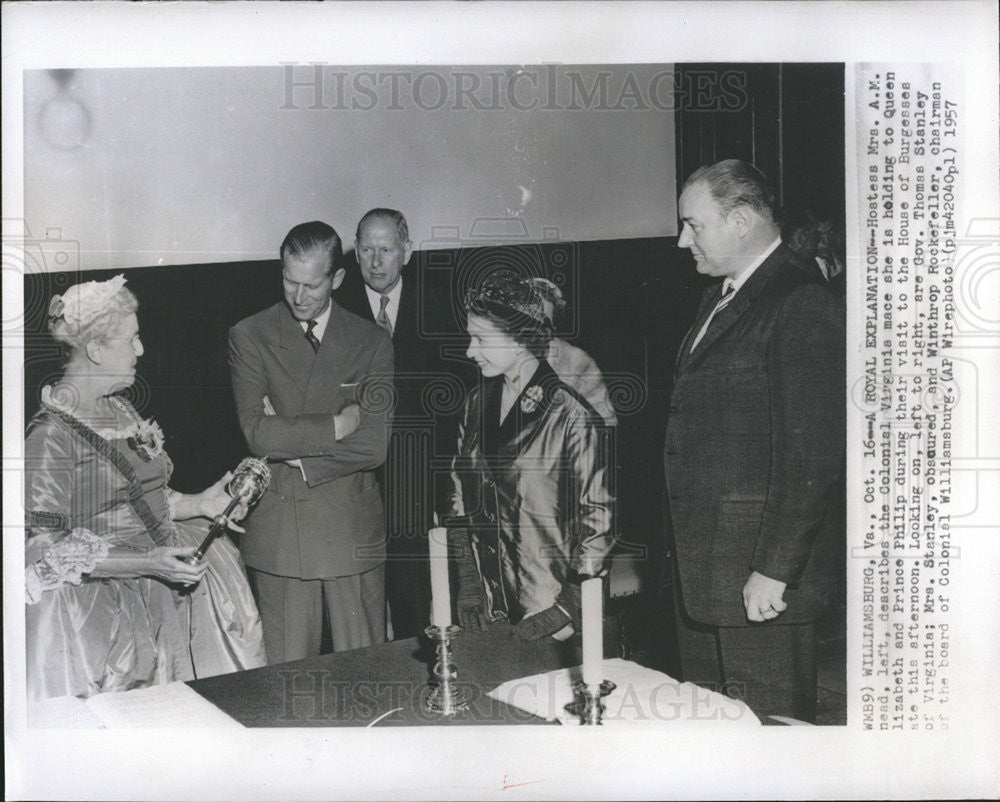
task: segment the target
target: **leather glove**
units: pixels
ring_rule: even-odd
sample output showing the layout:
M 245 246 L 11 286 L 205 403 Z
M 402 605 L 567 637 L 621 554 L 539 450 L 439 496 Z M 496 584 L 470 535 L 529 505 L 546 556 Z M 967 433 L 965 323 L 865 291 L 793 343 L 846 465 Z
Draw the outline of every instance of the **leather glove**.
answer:
M 457 579 L 456 608 L 459 625 L 467 631 L 477 632 L 485 629 L 488 622 L 486 598 L 482 586 L 482 580 L 472 555 L 472 547 L 466 530 L 449 528 L 447 537 L 450 555 L 456 566 Z
M 556 604 L 568 614 L 576 632 L 582 632 L 581 591 L 579 581 L 588 577 L 575 577 L 575 580 L 567 580 L 563 585 L 559 595 L 556 600 Z
M 531 616 L 524 618 L 513 627 L 514 634 L 518 637 L 525 640 L 537 640 L 552 635 L 570 623 L 571 619 L 567 613 L 557 605 L 553 606 Z
M 468 588 L 465 583 L 460 583 L 457 596 L 457 613 L 459 624 L 465 631 L 476 632 L 484 630 L 488 623 L 486 613 L 486 601 L 481 590 L 477 587 Z
M 554 634 L 571 622 L 576 633 L 582 631 L 581 613 L 581 595 L 580 586 L 576 581 L 567 580 L 563 585 L 554 605 L 549 608 L 522 620 L 513 628 L 516 635 L 527 640 L 535 640 Z

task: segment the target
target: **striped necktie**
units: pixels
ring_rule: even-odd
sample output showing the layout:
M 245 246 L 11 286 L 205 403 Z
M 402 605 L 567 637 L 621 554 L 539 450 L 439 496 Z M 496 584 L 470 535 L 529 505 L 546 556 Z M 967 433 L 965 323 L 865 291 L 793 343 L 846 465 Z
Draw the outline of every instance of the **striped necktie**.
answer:
M 304 335 L 306 339 L 313 348 L 314 353 L 318 352 L 321 343 L 314 333 L 313 330 L 317 324 L 317 322 L 314 318 L 307 321 L 307 327 Z
M 727 306 L 734 296 L 734 291 L 733 284 L 727 280 L 724 286 L 722 296 L 708 317 L 692 343 L 690 350 L 692 352 L 704 336 L 713 320 L 719 312 Z
M 380 308 L 375 320 L 376 323 L 387 331 L 392 337 L 393 333 L 393 329 L 392 324 L 387 312 L 387 307 L 390 300 L 389 296 L 384 294 L 380 296 Z

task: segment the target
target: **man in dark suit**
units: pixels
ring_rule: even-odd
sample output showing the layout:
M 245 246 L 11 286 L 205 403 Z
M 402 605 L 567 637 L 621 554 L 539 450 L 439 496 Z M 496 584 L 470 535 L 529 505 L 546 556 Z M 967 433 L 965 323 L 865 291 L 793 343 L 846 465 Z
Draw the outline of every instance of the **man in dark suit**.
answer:
M 460 384 L 445 373 L 438 353 L 441 322 L 436 319 L 449 308 L 448 299 L 433 291 L 417 266 L 405 269 L 413 256 L 407 221 L 399 211 L 379 207 L 366 213 L 356 227 L 355 254 L 359 270 L 350 272 L 335 297 L 344 308 L 378 324 L 390 333 L 393 341 L 396 396 L 389 452 L 380 479 L 383 489 L 388 538 L 386 588 L 394 638 L 417 636 L 429 624 L 430 594 L 427 535 L 433 523 L 433 486 L 432 461 L 434 453 L 444 453 L 446 435 L 439 410 L 433 409 L 433 399 L 461 398 Z
M 375 473 L 385 458 L 388 436 L 388 398 L 392 376 L 392 344 L 386 331 L 344 310 L 331 300 L 331 292 L 344 280 L 341 245 L 337 232 L 323 222 L 296 225 L 287 235 L 280 249 L 285 300 L 236 324 L 229 333 L 230 364 L 239 423 L 252 452 L 272 462 L 272 483 L 247 521 L 240 546 L 258 599 L 269 662 L 277 663 L 319 655 L 324 603 L 336 652 L 385 641 L 384 554 L 384 518 Z
M 814 720 L 816 696 L 815 621 L 827 603 L 843 566 L 836 545 L 843 537 L 843 481 L 845 437 L 844 340 L 842 309 L 824 281 L 780 240 L 773 192 L 762 174 L 746 162 L 727 160 L 697 171 L 687 180 L 678 205 L 683 227 L 678 244 L 691 250 L 700 273 L 724 279 L 706 291 L 698 314 L 678 353 L 665 448 L 665 465 L 677 580 L 678 633 L 683 679 L 713 685 L 741 695 L 759 716 L 781 715 Z

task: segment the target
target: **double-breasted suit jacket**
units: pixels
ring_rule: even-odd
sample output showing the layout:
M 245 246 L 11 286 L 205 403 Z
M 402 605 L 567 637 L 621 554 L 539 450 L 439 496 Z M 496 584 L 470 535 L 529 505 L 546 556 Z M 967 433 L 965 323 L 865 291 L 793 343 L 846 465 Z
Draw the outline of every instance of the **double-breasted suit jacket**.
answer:
M 331 303 L 331 314 L 319 350 L 315 353 L 285 303 L 279 303 L 244 320 L 231 329 L 229 341 L 231 370 L 239 422 L 252 454 L 271 459 L 273 475 L 269 488 L 246 522 L 241 545 L 245 561 L 251 567 L 271 574 L 304 579 L 327 579 L 364 573 L 385 561 L 383 508 L 374 472 L 385 460 L 392 393 L 392 345 L 387 332 Z M 360 403 L 360 423 L 356 431 L 337 442 L 333 419 L 348 403 Z M 277 415 L 266 415 L 263 397 L 268 397 Z M 300 458 L 302 470 L 282 462 Z
M 456 409 L 434 407 L 437 399 L 461 398 L 461 381 L 445 369 L 440 353 L 442 331 L 446 330 L 441 311 L 451 309 L 445 293 L 436 292 L 424 281 L 418 262 L 421 255 L 415 254 L 411 264 L 403 270 L 398 312 L 393 332 L 395 404 L 393 410 L 393 431 L 388 458 L 381 474 L 386 495 L 387 525 L 389 533 L 400 542 L 403 553 L 425 553 L 427 547 L 416 545 L 432 525 L 434 483 L 430 468 L 434 455 L 448 454 L 454 445 L 454 417 Z M 360 271 L 353 266 L 334 296 L 342 307 L 367 320 L 375 321 Z
M 842 522 L 845 422 L 844 337 L 842 308 L 825 283 L 811 274 L 785 245 L 779 245 L 718 314 L 692 352 L 690 342 L 722 295 L 719 284 L 706 291 L 698 316 L 678 355 L 665 448 L 665 465 L 672 531 L 683 607 L 694 621 L 717 626 L 748 625 L 741 590 L 753 570 L 787 584 L 782 624 L 812 621 L 824 607 L 842 567 L 836 542 L 843 537 Z

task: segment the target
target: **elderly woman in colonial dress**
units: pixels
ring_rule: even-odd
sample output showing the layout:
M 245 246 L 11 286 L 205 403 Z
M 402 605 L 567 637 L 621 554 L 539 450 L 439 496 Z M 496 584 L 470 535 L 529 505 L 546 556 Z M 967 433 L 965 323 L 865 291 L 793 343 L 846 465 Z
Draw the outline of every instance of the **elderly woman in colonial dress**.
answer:
M 457 609 L 461 626 L 475 630 L 503 618 L 513 623 L 515 634 L 531 641 L 549 636 L 562 640 L 580 629 L 580 580 L 606 573 L 613 544 L 613 498 L 609 488 L 609 437 L 604 421 L 584 397 L 561 380 L 546 361 L 552 328 L 536 284 L 505 270 L 486 278 L 464 301 L 470 344 L 466 354 L 478 364 L 484 381 L 469 393 L 459 433 L 458 447 L 449 482 L 449 545 L 458 567 Z
M 136 314 L 137 302 L 121 275 L 106 282 L 85 282 L 52 299 L 48 323 L 54 338 L 68 346 L 70 354 L 63 377 L 42 390 L 42 407 L 28 424 L 25 451 L 26 499 L 26 597 L 27 682 L 30 699 L 74 694 L 80 697 L 252 668 L 266 664 L 260 622 L 237 550 L 227 538 L 217 538 L 202 562 L 189 561 L 208 528 L 210 518 L 223 512 L 230 499 L 225 489 L 228 475 L 200 494 L 184 495 L 167 487 L 173 466 L 163 449 L 163 435 L 155 421 L 143 419 L 127 400 L 115 394 L 133 383 L 137 358 L 143 354 Z

